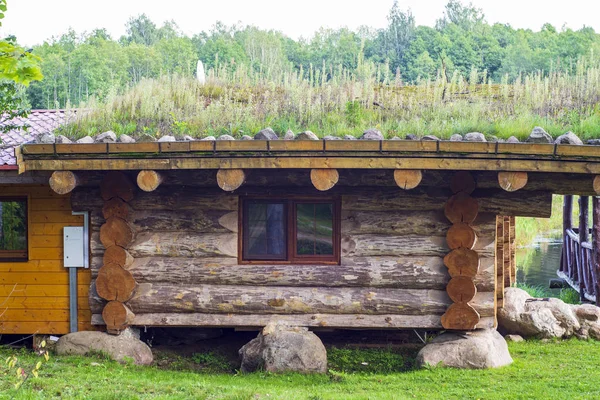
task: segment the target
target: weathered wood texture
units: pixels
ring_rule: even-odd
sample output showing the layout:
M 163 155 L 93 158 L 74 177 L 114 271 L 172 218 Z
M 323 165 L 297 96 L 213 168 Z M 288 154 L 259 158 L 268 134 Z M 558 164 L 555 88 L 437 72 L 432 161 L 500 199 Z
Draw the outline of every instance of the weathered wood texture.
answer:
M 109 302 L 103 307 L 102 314 L 108 332 L 112 334 L 118 334 L 128 326 L 134 318 L 134 314 L 125 303 L 132 297 L 136 289 L 137 284 L 131 273 L 124 268 L 133 262 L 131 255 L 127 250 L 134 238 L 134 231 L 127 220 L 132 212 L 130 206 L 126 203 L 132 200 L 135 192 L 134 186 L 125 174 L 118 172 L 110 172 L 102 180 L 100 186 L 101 197 L 104 201 L 102 208 L 102 215 L 106 220 L 101 226 L 98 234 L 101 245 L 95 244 L 91 246 L 92 254 L 102 247 L 106 248 L 103 266 L 99 270 L 93 288 L 90 292 L 90 304 L 96 295 Z M 142 186 L 148 183 L 148 179 L 142 179 Z
M 495 258 L 496 272 L 496 291 L 497 307 L 502 308 L 504 304 L 504 291 L 505 287 L 504 270 L 503 266 L 504 264 L 504 244 L 503 240 L 504 234 L 504 216 L 496 216 L 496 238 L 495 242 L 496 254 Z
M 336 185 L 326 194 L 342 196 L 342 210 L 353 211 L 440 211 L 451 194 L 447 189 L 419 187 L 410 191 L 403 191 L 396 187 L 353 187 Z M 238 207 L 238 196 L 228 194 L 219 189 L 211 188 L 203 189 L 191 186 L 171 186 L 163 185 L 152 193 L 138 193 L 134 199 L 128 202 L 134 210 L 191 210 L 200 209 L 216 211 L 236 211 Z M 478 189 L 473 194 L 474 198 L 481 199 L 479 212 L 500 215 L 538 217 L 545 218 L 550 217 L 552 197 L 550 192 L 532 191 L 525 194 L 507 192 L 501 189 Z M 250 186 L 246 185 L 238 190 L 239 195 L 288 196 L 293 195 L 318 196 L 322 193 L 311 187 L 293 188 Z M 102 199 L 96 195 L 97 191 L 89 187 L 74 190 L 72 197 L 73 210 L 103 207 Z
M 453 224 L 448 230 L 446 237 L 447 244 L 451 251 L 445 256 L 445 263 L 451 273 L 452 277 L 447 286 L 447 294 L 454 303 L 449 306 L 441 319 L 442 326 L 446 329 L 457 330 L 471 330 L 476 328 L 480 320 L 481 314 L 474 305 L 474 301 L 477 294 L 477 289 L 474 279 L 478 273 L 480 261 L 478 252 L 474 250 L 477 240 L 477 235 L 472 225 L 477 218 L 479 210 L 479 201 L 470 195 L 476 188 L 476 181 L 468 172 L 458 172 L 451 178 L 451 188 L 454 194 L 445 204 L 445 216 Z M 492 292 L 492 298 L 495 307 L 495 293 Z
M 438 315 L 412 316 L 392 314 L 384 315 L 344 314 L 250 314 L 246 315 L 240 314 L 162 313 L 153 313 L 149 314 L 136 314 L 131 325 L 144 326 L 185 327 L 233 327 L 253 328 L 259 330 L 270 322 L 284 322 L 293 326 L 304 326 L 314 328 L 346 328 L 351 327 L 359 329 L 412 329 L 426 326 L 432 329 L 442 329 L 441 320 Z M 476 329 L 490 329 L 496 326 L 495 317 L 481 317 Z M 103 324 L 102 315 L 93 314 L 92 321 L 97 324 Z
M 218 285 L 175 285 L 146 283 L 139 285 L 134 296 L 127 304 L 134 313 L 182 312 L 255 314 L 253 313 L 278 314 L 324 313 L 358 314 L 442 315 L 452 302 L 445 290 L 432 290 L 375 288 L 305 287 L 266 287 Z M 494 292 L 483 292 L 477 294 L 471 303 L 482 316 L 495 316 Z
M 69 270 L 63 266 L 63 227 L 68 226 L 83 226 L 83 217 L 71 215 L 70 194 L 60 196 L 48 186 L 48 176 L 44 176 L 44 184 L 23 184 L 22 180 L 9 181 L 10 185 L 0 185 L 0 192 L 3 196 L 16 197 L 28 197 L 29 201 L 28 235 L 29 245 L 29 256 L 27 262 L 0 262 L 0 334 L 9 334 L 28 335 L 36 333 L 41 334 L 69 334 Z M 78 297 L 78 330 L 90 330 L 95 328 L 91 325 L 91 313 L 88 306 L 88 293 L 91 277 L 91 270 L 79 269 L 77 273 L 78 283 L 77 287 Z
M 271 315 L 282 315 L 304 321 L 307 315 L 334 315 L 326 321 L 346 327 L 365 327 L 364 319 L 378 316 L 369 327 L 408 327 L 441 328 L 441 316 L 452 303 L 445 289 L 452 278 L 442 259 L 450 253 L 445 236 L 451 224 L 444 216 L 444 203 L 450 196 L 449 189 L 417 188 L 406 192 L 397 187 L 334 186 L 327 193 L 342 197 L 342 250 L 341 265 L 238 265 L 238 195 L 284 196 L 289 194 L 320 195 L 313 187 L 249 186 L 249 181 L 269 180 L 260 174 L 250 174 L 246 183 L 232 195 L 214 187 L 194 186 L 174 186 L 169 177 L 153 192 L 137 191 L 135 197 L 127 202 L 127 214 L 110 215 L 126 221 L 135 238 L 124 248 L 114 246 L 106 253 L 100 241 L 100 225 L 105 222 L 101 210 L 106 205 L 96 188 L 78 188 L 72 193 L 73 208 L 92 211 L 92 272 L 96 277 L 105 263 L 114 262 L 131 274 L 138 286 L 132 298 L 124 303 L 133 314 L 134 325 L 145 319 L 157 321 L 149 324 L 168 325 L 153 316 L 181 313 L 181 317 L 166 319 L 176 326 L 228 326 L 225 321 L 240 321 L 238 326 L 245 326 L 244 316 L 264 314 L 263 320 Z M 547 212 L 543 209 L 551 203 L 544 192 L 530 192 L 536 203 L 520 197 L 517 205 L 515 196 L 501 190 L 477 190 L 472 193 L 481 206 L 471 226 L 477 236 L 475 268 L 467 255 L 452 272 L 458 275 L 474 275 L 473 281 L 477 291 L 473 304 L 482 317 L 481 326 L 493 326 L 495 278 L 494 259 L 495 211 L 499 209 L 538 215 Z M 89 303 L 95 314 L 100 314 L 106 304 L 92 285 Z M 114 210 L 123 205 L 115 201 Z M 490 205 L 485 205 L 489 195 Z
M 400 258 L 387 256 L 379 257 L 344 258 L 342 268 L 326 265 L 237 265 L 237 260 L 232 258 L 192 258 L 158 257 L 137 258 L 128 269 L 138 283 L 152 283 L 214 285 L 281 286 L 294 286 L 307 287 L 325 284 L 329 287 L 372 287 L 414 289 L 431 289 L 444 290 L 450 278 L 440 257 L 423 257 L 409 256 Z M 494 258 L 488 257 L 480 260 L 481 265 L 475 280 L 478 290 L 484 292 L 494 291 Z

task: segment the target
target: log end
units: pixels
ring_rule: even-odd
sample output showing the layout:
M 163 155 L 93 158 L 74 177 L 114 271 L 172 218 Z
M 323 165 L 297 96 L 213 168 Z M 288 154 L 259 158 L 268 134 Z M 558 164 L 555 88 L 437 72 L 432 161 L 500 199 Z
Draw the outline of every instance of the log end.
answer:
M 471 306 L 465 303 L 455 303 L 450 306 L 446 312 L 441 318 L 442 325 L 444 329 L 453 330 L 474 330 L 479 322 L 480 320 L 480 314 Z
M 106 325 L 108 334 L 119 334 L 129 326 L 133 322 L 135 315 L 125 304 L 117 301 L 112 301 L 107 303 L 102 312 L 102 317 Z
M 316 189 L 320 191 L 326 191 L 334 187 L 337 183 L 339 179 L 339 172 L 335 169 L 312 169 L 310 175 L 311 181 Z
M 422 170 L 394 170 L 394 179 L 397 185 L 404 190 L 408 190 L 416 188 L 420 184 L 422 180 Z
M 163 181 L 163 176 L 159 172 L 152 170 L 143 170 L 138 173 L 137 178 L 137 184 L 139 188 L 146 192 L 151 192 L 157 189 Z
M 509 192 L 513 192 L 518 190 L 522 188 L 527 184 L 528 180 L 528 176 L 527 172 L 498 172 L 498 182 L 501 188 Z
M 78 180 L 77 176 L 74 172 L 70 171 L 54 171 L 49 179 L 49 184 L 52 190 L 58 194 L 62 195 L 67 194 L 74 190 L 78 184 Z
M 242 169 L 220 169 L 217 173 L 217 181 L 218 185 L 222 190 L 230 192 L 234 191 L 240 187 L 244 183 L 246 179 L 246 172 Z

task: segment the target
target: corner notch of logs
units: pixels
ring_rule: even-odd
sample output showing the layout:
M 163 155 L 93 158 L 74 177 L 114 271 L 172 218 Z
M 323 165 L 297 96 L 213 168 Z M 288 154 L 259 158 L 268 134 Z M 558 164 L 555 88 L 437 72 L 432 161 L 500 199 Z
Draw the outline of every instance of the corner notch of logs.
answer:
M 474 299 L 477 292 L 474 280 L 478 272 L 480 261 L 478 253 L 473 250 L 477 240 L 477 234 L 471 226 L 478 214 L 479 206 L 477 200 L 470 196 L 476 187 L 475 181 L 470 173 L 462 171 L 456 173 L 452 178 L 450 186 L 454 194 L 447 202 L 444 210 L 446 218 L 453 224 L 447 232 L 446 240 L 451 252 L 445 256 L 444 262 L 448 269 L 451 279 L 446 288 L 448 295 L 453 302 L 441 318 L 442 326 L 449 330 L 470 330 L 475 329 L 480 320 L 480 314 L 468 303 Z
M 134 314 L 126 304 L 133 296 L 137 287 L 136 281 L 127 269 L 133 262 L 133 258 L 126 249 L 133 241 L 135 234 L 128 220 L 131 214 L 131 209 L 128 203 L 134 196 L 134 186 L 123 172 L 109 172 L 103 179 L 101 183 L 101 195 L 104 201 L 102 212 L 106 222 L 100 227 L 100 240 L 105 249 L 102 266 L 99 270 L 95 286 L 99 296 L 108 301 L 102 312 L 102 316 L 107 328 L 107 332 L 113 334 L 119 334 L 133 322 Z M 143 174 L 147 177 L 153 174 Z

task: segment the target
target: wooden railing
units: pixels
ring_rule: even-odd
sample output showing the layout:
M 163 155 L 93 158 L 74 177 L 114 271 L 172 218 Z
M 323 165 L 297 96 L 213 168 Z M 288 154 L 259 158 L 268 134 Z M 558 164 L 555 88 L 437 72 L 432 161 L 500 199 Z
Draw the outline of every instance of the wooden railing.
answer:
M 582 301 L 589 301 L 600 304 L 598 272 L 600 265 L 600 229 L 600 202 L 597 198 L 593 198 L 593 229 L 588 229 L 589 203 L 589 197 L 581 196 L 579 200 L 579 228 L 572 227 L 572 196 L 565 196 L 563 212 L 563 244 L 560 268 L 557 272 L 558 276 L 563 279 L 573 288 L 579 292 Z

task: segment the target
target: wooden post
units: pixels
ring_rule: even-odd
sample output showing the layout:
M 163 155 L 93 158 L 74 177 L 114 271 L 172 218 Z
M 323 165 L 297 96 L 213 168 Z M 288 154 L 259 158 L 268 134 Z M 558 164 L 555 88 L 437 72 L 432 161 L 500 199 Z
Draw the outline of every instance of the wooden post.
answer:
M 595 196 L 592 198 L 593 208 L 593 221 L 592 244 L 593 250 L 592 273 L 594 288 L 594 292 L 596 299 L 596 305 L 600 307 L 600 235 L 600 198 Z
M 564 273 L 568 276 L 571 276 L 569 268 L 568 240 L 568 238 L 566 231 L 572 227 L 572 219 L 573 195 L 565 195 L 563 201 L 563 230 L 562 234 L 563 236 L 562 257 L 561 255 L 560 271 Z
M 496 280 L 496 299 L 498 308 L 503 308 L 504 288 L 505 290 L 504 283 L 505 284 L 503 263 L 504 257 L 504 243 L 503 239 L 504 235 L 504 229 L 503 216 L 496 216 L 496 227 L 495 256 Z
M 585 291 L 586 287 L 585 282 L 585 276 L 586 274 L 584 262 L 585 258 L 583 243 L 589 241 L 589 227 L 588 223 L 589 211 L 589 196 L 579 196 L 579 249 L 580 251 L 578 267 L 579 274 L 578 278 L 579 282 L 580 294 L 581 302 L 585 301 Z

